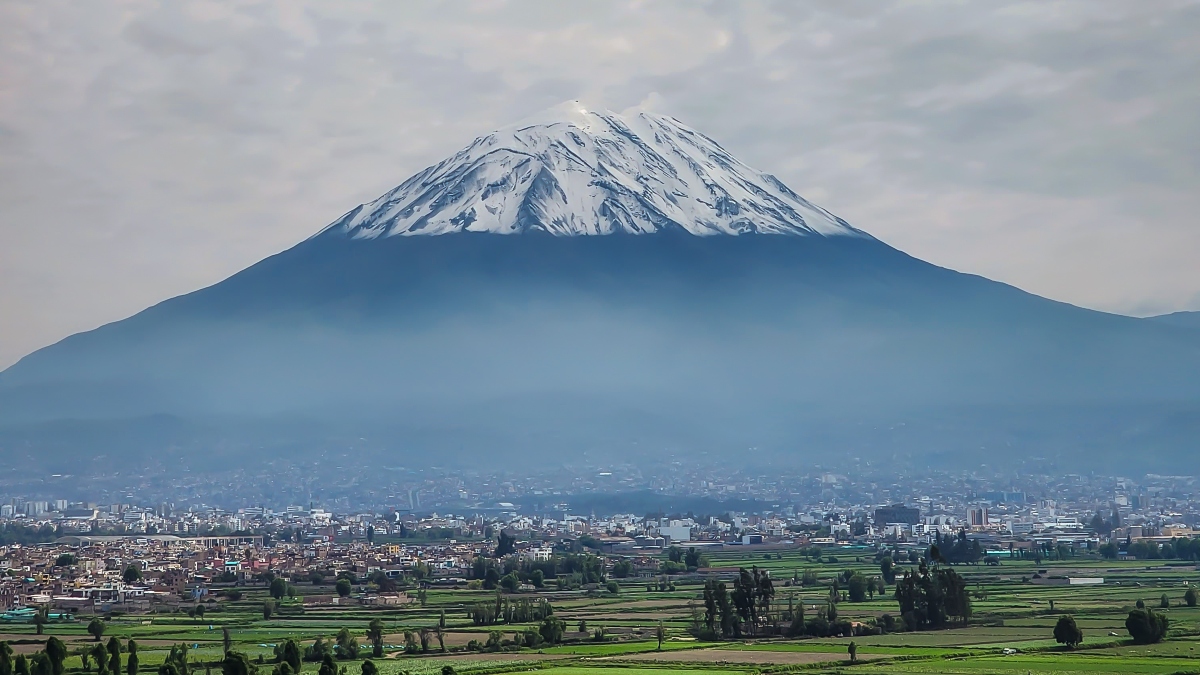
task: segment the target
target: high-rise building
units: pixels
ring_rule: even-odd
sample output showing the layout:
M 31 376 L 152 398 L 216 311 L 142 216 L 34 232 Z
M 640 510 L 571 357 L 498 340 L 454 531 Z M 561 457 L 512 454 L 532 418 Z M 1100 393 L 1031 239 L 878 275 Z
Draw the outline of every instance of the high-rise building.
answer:
M 988 512 L 986 507 L 981 507 L 977 508 L 968 509 L 968 517 L 967 519 L 970 527 L 986 527 L 988 523 Z

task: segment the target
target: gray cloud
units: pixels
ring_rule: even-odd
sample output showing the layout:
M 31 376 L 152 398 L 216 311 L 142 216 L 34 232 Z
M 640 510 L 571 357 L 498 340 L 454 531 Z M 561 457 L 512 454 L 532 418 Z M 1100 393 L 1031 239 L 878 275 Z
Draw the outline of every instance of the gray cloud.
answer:
M 354 205 L 369 200 L 482 133 L 570 97 L 617 109 L 641 103 L 674 115 L 863 229 L 932 262 L 997 278 L 1047 296 L 1105 310 L 1143 313 L 1200 307 L 1199 132 L 1194 122 L 1200 91 L 1200 5 L 1195 2 L 903 2 L 777 3 L 277 2 L 68 3 L 40 0 L 0 4 L 0 326 L 0 365 L 75 331 L 123 317 L 159 300 L 212 283 L 309 235 Z

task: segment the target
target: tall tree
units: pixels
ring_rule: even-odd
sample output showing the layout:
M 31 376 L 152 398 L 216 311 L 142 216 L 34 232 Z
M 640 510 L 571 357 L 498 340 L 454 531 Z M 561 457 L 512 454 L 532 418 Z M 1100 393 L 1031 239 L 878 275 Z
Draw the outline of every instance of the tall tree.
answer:
M 95 642 L 100 642 L 106 629 L 106 624 L 99 618 L 93 618 L 89 623 L 87 627 L 87 632 L 93 636 Z
M 44 652 L 49 662 L 51 669 L 52 675 L 62 675 L 65 669 L 64 662 L 68 655 L 68 651 L 64 643 L 56 637 L 50 637 L 46 642 Z
M 94 644 L 91 650 L 90 655 L 97 665 L 97 675 L 119 675 L 109 673 L 108 668 L 108 654 L 103 644 Z
M 515 537 L 509 535 L 502 529 L 499 534 L 498 543 L 494 554 L 496 558 L 501 558 L 515 552 Z
M 137 675 L 139 667 L 139 659 L 137 651 L 137 645 L 134 640 L 130 639 L 127 644 L 127 651 L 128 655 L 126 663 L 126 675 Z
M 113 675 L 120 675 L 121 671 L 121 661 L 120 657 L 121 651 L 120 641 L 115 637 L 111 637 L 107 644 L 107 651 L 109 656 L 108 663 L 108 671 Z
M 0 675 L 13 675 L 13 664 L 12 660 L 13 654 L 13 650 L 7 641 L 0 641 Z
M 327 653 L 322 660 L 318 670 L 318 675 L 338 675 L 336 666 L 333 660 L 333 656 Z
M 350 660 L 357 659 L 358 655 L 358 642 L 352 635 L 348 628 L 343 627 L 339 632 L 336 639 L 336 649 L 338 658 L 344 660 Z
M 298 675 L 301 671 L 302 666 L 300 649 L 298 644 L 294 640 L 289 638 L 284 643 L 281 655 L 281 662 L 289 665 L 293 673 Z
M 366 636 L 372 645 L 372 658 L 383 658 L 383 647 L 384 629 L 382 620 L 375 618 L 370 621 L 366 632 Z

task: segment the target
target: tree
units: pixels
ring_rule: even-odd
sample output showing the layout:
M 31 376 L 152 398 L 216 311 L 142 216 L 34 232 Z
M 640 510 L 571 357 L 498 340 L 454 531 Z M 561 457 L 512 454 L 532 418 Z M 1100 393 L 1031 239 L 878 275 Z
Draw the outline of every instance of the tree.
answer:
M 625 559 L 620 559 L 612 565 L 612 576 L 618 578 L 628 578 L 633 572 L 633 567 L 631 562 Z
M 1189 607 L 1196 607 L 1197 605 L 1198 595 L 1196 589 L 1190 586 L 1184 595 L 1184 602 Z
M 44 632 L 44 627 L 49 621 L 49 608 L 43 605 L 36 609 L 33 619 L 36 629 L 36 634 L 41 636 Z
M 45 653 L 36 653 L 31 658 L 31 665 L 30 667 L 32 675 L 52 675 L 52 667 L 49 659 Z
M 1073 649 L 1078 645 L 1083 642 L 1083 635 L 1072 615 L 1063 615 L 1058 620 L 1054 629 L 1053 634 L 1057 643 L 1065 645 L 1069 648 Z
M 94 644 L 90 651 L 90 655 L 97 664 L 97 671 L 98 675 L 114 675 L 108 672 L 107 661 L 107 652 L 103 644 Z
M 515 572 L 511 572 L 500 579 L 500 585 L 505 591 L 512 592 L 516 592 L 520 586 L 520 582 L 519 578 Z
M 288 584 L 286 580 L 282 578 L 275 578 L 270 582 L 269 593 L 275 600 L 279 600 L 287 595 L 288 588 Z
M 130 639 L 127 644 L 127 648 L 126 675 L 137 675 L 139 667 L 139 659 L 137 651 L 137 645 L 135 641 Z
M 848 587 L 849 600 L 856 603 L 865 601 L 867 598 L 868 580 L 861 573 L 855 572 L 850 577 L 847 583 Z
M 142 579 L 141 571 L 135 564 L 130 564 L 125 569 L 122 575 L 123 581 L 127 584 L 132 584 L 136 583 Z
M 848 654 L 852 663 L 856 663 L 857 659 L 857 646 L 855 642 L 851 641 L 848 646 Z
M 100 618 L 94 618 L 89 622 L 86 631 L 93 636 L 95 642 L 100 642 L 106 629 L 106 625 Z
M 257 667 L 253 664 L 245 654 L 237 652 L 230 652 L 226 654 L 221 662 L 221 667 L 222 675 L 256 675 L 257 671 Z
M 950 618 L 957 617 L 965 623 L 971 616 L 970 598 L 965 580 L 949 567 L 937 566 L 931 568 L 922 562 L 917 571 L 907 571 L 896 585 L 895 594 L 901 614 L 910 630 L 936 629 L 944 627 Z
M 49 663 L 52 675 L 62 675 L 64 671 L 64 662 L 68 655 L 68 651 L 64 643 L 56 637 L 50 637 L 46 642 L 44 649 L 44 653 Z M 112 671 L 119 674 L 119 671 Z
M 655 636 L 657 640 L 657 651 L 662 651 L 662 646 L 666 635 L 663 620 L 662 622 L 661 618 L 655 632 Z
M 283 644 L 281 655 L 281 663 L 285 663 L 289 665 L 293 673 L 298 675 L 302 670 L 301 653 L 298 643 L 291 639 L 287 639 Z
M 222 628 L 222 637 L 223 653 L 229 653 L 232 649 L 232 640 L 230 631 L 228 627 L 224 626 Z
M 434 629 L 434 633 L 439 645 L 439 649 L 442 653 L 446 653 L 445 641 L 445 635 L 444 630 L 442 625 L 437 625 Z
M 163 663 L 172 665 L 174 672 L 178 675 L 189 675 L 188 654 L 188 648 L 186 644 L 178 644 L 171 647 L 167 656 Z
M 272 616 L 275 610 L 276 605 L 273 599 L 267 598 L 264 602 L 262 608 L 262 615 L 264 620 L 269 620 Z
M 31 675 L 26 657 L 22 654 L 18 654 L 13 661 L 14 675 Z
M 488 567 L 485 573 L 483 586 L 485 590 L 492 590 L 496 589 L 500 581 L 500 575 L 498 570 L 494 567 Z
M 13 664 L 12 660 L 13 654 L 13 650 L 7 641 L 0 641 L 0 675 L 13 675 Z M 86 661 L 85 663 L 85 671 L 87 670 Z
M 884 581 L 889 584 L 895 583 L 896 576 L 895 565 L 892 557 L 889 555 L 883 557 L 880 564 L 881 575 Z
M 349 580 L 342 578 L 337 581 L 335 585 L 336 591 L 339 597 L 343 597 L 344 598 L 350 596 L 352 589 L 352 585 Z
M 1142 609 L 1138 608 L 1130 612 L 1125 623 L 1127 629 L 1135 644 L 1152 644 L 1162 641 L 1166 635 L 1169 624 L 1167 617 L 1157 614 L 1150 609 Z
M 333 660 L 333 656 L 327 653 L 322 660 L 318 670 L 318 675 L 338 675 L 337 668 Z
M 787 632 L 787 637 L 798 637 L 804 634 L 805 630 L 805 613 L 803 600 L 798 605 L 794 606 L 791 612 L 790 622 Z
M 494 555 L 497 558 L 502 558 L 515 552 L 515 537 L 509 535 L 501 529 L 499 536 L 498 543 Z
M 1165 609 L 1170 609 L 1170 602 L 1168 597 L 1165 593 L 1160 596 L 1160 608 Z
M 370 660 L 366 660 L 362 663 L 361 670 L 362 675 L 378 675 L 378 670 L 374 663 Z
M 619 594 L 620 590 L 619 584 L 615 581 L 609 581 L 606 585 L 606 589 L 610 594 L 615 595 Z
M 121 662 L 120 658 L 121 648 L 119 640 L 115 637 L 111 637 L 107 644 L 107 651 L 109 656 L 108 671 L 113 675 L 120 675 L 121 671 Z
M 343 627 L 339 632 L 336 639 L 336 650 L 338 659 L 349 660 L 357 659 L 358 655 L 358 645 L 357 640 L 353 637 L 348 628 Z
M 382 621 L 377 618 L 371 620 L 366 631 L 366 635 L 372 646 L 372 658 L 383 658 L 383 649 L 384 629 Z
M 544 618 L 539 628 L 539 633 L 544 641 L 553 645 L 561 642 L 565 628 L 565 625 L 563 621 L 552 615 Z

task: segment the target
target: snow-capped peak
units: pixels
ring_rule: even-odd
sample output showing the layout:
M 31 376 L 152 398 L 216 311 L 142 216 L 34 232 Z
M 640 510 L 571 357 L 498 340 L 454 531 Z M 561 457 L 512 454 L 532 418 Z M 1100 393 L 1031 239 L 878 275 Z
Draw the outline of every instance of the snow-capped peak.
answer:
M 696 235 L 749 233 L 869 237 L 839 218 L 796 194 L 775 178 L 744 165 L 714 141 L 672 118 L 637 109 L 620 113 L 590 110 L 577 101 L 565 102 L 528 119 L 479 138 L 453 156 L 422 171 L 373 202 L 355 208 L 321 232 L 365 239 L 392 236 L 437 235 L 463 231 L 508 234 L 536 231 L 565 236 L 681 230 Z

